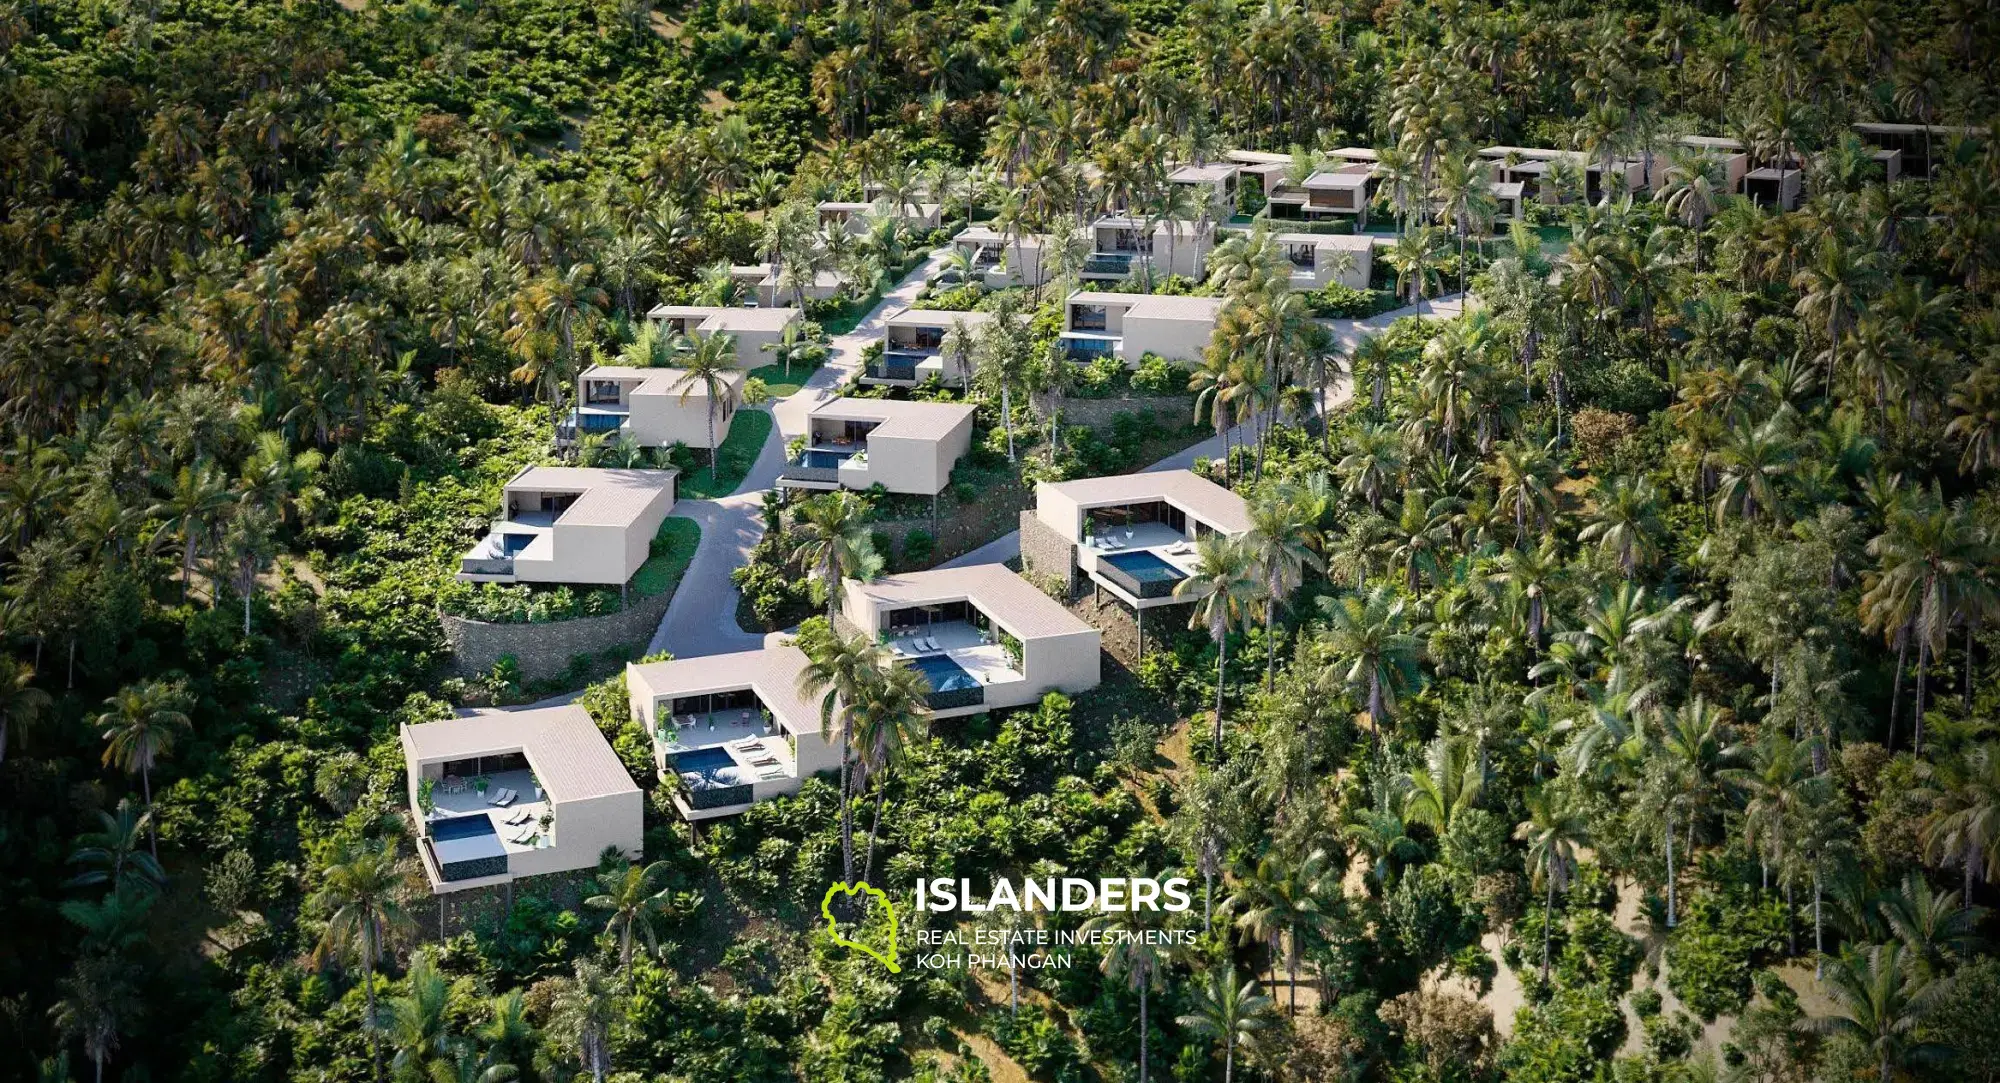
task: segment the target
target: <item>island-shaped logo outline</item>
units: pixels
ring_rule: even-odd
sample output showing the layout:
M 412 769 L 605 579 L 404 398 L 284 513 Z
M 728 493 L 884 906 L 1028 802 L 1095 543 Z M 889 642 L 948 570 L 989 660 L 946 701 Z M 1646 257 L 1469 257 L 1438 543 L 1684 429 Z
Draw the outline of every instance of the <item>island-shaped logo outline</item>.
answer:
M 836 943 L 862 952 L 882 963 L 892 974 L 900 973 L 900 967 L 894 959 L 895 945 L 898 932 L 898 921 L 894 904 L 882 890 L 872 887 L 866 880 L 852 884 L 842 881 L 830 885 L 822 900 L 821 912 L 827 923 L 829 935 Z M 849 939 L 841 935 L 837 921 L 831 911 L 831 903 L 837 894 L 853 895 L 860 894 L 872 896 L 886 911 L 889 923 L 888 936 L 889 947 L 886 954 L 863 942 Z

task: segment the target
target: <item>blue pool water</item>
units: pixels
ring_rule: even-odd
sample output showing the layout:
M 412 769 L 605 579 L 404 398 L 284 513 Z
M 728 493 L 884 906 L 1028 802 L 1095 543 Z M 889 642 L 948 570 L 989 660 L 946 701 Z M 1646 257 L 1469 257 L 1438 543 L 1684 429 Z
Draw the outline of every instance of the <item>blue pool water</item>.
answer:
M 727 785 L 735 782 L 735 762 L 725 748 L 706 748 L 674 754 L 676 771 L 684 775 L 695 775 L 708 782 Z
M 933 655 L 914 659 L 910 664 L 923 672 L 934 692 L 948 692 L 980 687 L 979 681 L 960 665 L 944 655 Z
M 813 449 L 804 452 L 804 462 L 800 464 L 810 468 L 831 469 L 836 468 L 843 462 L 852 456 L 854 452 L 838 452 Z
M 535 535 L 510 533 L 501 535 L 501 547 L 504 554 L 508 556 L 513 556 L 518 554 L 534 541 Z
M 1136 552 L 1105 554 L 1098 559 L 1126 573 L 1141 582 L 1173 582 L 1186 578 L 1181 572 L 1151 552 Z
M 434 821 L 430 824 L 429 833 L 434 842 L 450 841 L 498 835 L 489 815 L 483 814 L 473 814 Z

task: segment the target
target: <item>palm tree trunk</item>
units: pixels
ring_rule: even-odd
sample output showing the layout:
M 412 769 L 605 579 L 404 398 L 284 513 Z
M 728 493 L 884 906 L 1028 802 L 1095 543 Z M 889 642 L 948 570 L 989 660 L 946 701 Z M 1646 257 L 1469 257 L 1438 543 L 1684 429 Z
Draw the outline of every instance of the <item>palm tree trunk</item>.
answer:
M 1280 586 L 1274 575 L 1267 583 L 1268 597 L 1265 604 L 1264 623 L 1266 659 L 1265 690 L 1267 694 L 1272 691 L 1274 676 L 1274 666 L 1276 650 L 1274 636 L 1274 620 Z
M 1925 725 L 1924 715 L 1925 709 L 1926 674 L 1929 658 L 1928 639 L 1921 639 L 1918 644 L 1918 660 L 1914 677 L 1913 752 L 1920 757 L 1923 749 Z
M 142 760 L 141 763 L 143 791 L 148 811 L 152 812 L 153 806 L 150 790 L 150 771 L 149 764 Z M 152 855 L 156 864 L 158 860 L 157 839 L 157 828 L 149 820 L 149 841 Z
M 853 848 L 850 779 L 851 742 L 843 724 L 842 731 L 842 750 L 840 780 L 840 796 L 842 812 L 842 843 L 843 877 L 848 882 L 852 883 L 852 852 Z
M 1675 872 L 1673 842 L 1673 828 L 1670 812 L 1665 818 L 1665 847 L 1667 902 L 1666 924 L 1669 929 L 1676 927 L 1676 913 Z
M 1149 1025 L 1148 1020 L 1148 986 L 1151 982 L 1141 983 L 1139 991 L 1139 1042 L 1140 1046 L 1139 1083 L 1148 1083 L 1149 1073 L 1148 1040 Z
M 1011 413 L 1011 399 L 1009 383 L 1003 378 L 1001 385 L 1003 420 L 1008 450 L 1008 458 L 1010 463 L 1015 462 L 1016 458 Z
M 373 984 L 373 960 L 364 956 L 364 982 L 367 1017 L 364 1024 L 368 1034 L 371 1056 L 373 1078 L 379 1082 L 381 1078 L 381 1066 L 375 990 Z
M 1892 688 L 1891 707 L 1889 718 L 1889 728 L 1885 750 L 1893 752 L 1902 683 L 1906 662 L 1908 642 L 1908 630 L 1907 626 L 1899 636 L 1897 660 Z
M 1822 885 L 1819 871 L 1816 867 L 1813 874 L 1814 896 L 1813 902 L 1814 922 L 1814 937 L 1816 957 L 1815 964 L 1815 979 L 1817 980 L 1822 976 L 1824 955 L 1823 938 Z
M 1217 687 L 1214 709 L 1213 744 L 1215 755 L 1220 758 L 1223 728 L 1224 690 L 1226 659 L 1226 646 L 1227 632 L 1226 627 L 1218 627 L 1216 639 L 1218 647 Z
M 1544 872 L 1546 885 L 1543 938 L 1541 966 L 1541 981 L 1546 984 L 1549 976 L 1553 902 L 1554 894 L 1555 870 L 1551 869 Z
M 864 862 L 863 881 L 869 881 L 872 873 L 872 860 L 878 835 L 881 816 L 885 805 L 886 794 L 887 768 L 876 782 L 876 798 L 865 851 Z

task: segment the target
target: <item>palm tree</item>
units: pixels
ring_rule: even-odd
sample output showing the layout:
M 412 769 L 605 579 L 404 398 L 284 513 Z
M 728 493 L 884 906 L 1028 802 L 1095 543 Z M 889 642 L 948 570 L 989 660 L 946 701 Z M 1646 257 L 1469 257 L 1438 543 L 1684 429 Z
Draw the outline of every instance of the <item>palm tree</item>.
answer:
M 1540 547 L 1535 549 L 1510 549 L 1500 554 L 1496 561 L 1496 569 L 1488 578 L 1489 582 L 1510 588 L 1525 605 L 1525 633 L 1532 655 L 1540 656 L 1549 591 L 1564 578 L 1563 565 L 1555 538 L 1544 538 Z
M 1298 972 L 1307 938 L 1324 929 L 1340 899 L 1339 876 L 1329 869 L 1329 856 L 1324 850 L 1315 850 L 1301 859 L 1289 854 L 1268 854 L 1259 859 L 1253 870 L 1238 883 L 1237 889 L 1223 905 L 1224 911 L 1235 915 L 1235 926 L 1249 938 L 1266 943 L 1273 970 L 1283 957 L 1290 985 L 1290 1014 L 1296 1015 Z
M 711 475 L 716 472 L 718 447 L 715 432 L 717 410 L 729 401 L 732 391 L 729 375 L 735 368 L 737 354 L 735 335 L 724 332 L 694 336 L 678 350 L 677 362 L 682 371 L 670 389 L 679 391 L 679 403 L 685 405 L 689 397 L 699 391 L 706 399 L 707 439 Z
M 1138 1083 L 1149 1083 L 1149 995 L 1152 990 L 1165 988 L 1173 950 L 1157 935 L 1163 928 L 1165 912 L 1153 909 L 1135 909 L 1130 911 L 1101 913 L 1083 922 L 1082 931 L 1090 933 L 1102 932 L 1109 938 L 1099 966 L 1108 979 L 1122 976 L 1139 997 L 1138 1033 L 1140 1050 Z
M 595 1083 L 603 1083 L 610 1069 L 610 1047 L 611 1029 L 623 1013 L 610 980 L 601 968 L 591 960 L 580 959 L 575 962 L 573 978 L 562 979 L 552 1003 L 550 1029 L 556 1032 L 562 1045 L 575 1053 L 581 1065 L 590 1072 Z
M 817 369 L 827 358 L 826 346 L 818 338 L 803 329 L 803 321 L 794 320 L 787 323 L 779 338 L 763 344 L 759 349 L 772 353 L 783 367 L 784 376 L 789 379 L 791 364 L 799 362 L 809 369 Z
M 1463 742 L 1439 736 L 1427 746 L 1424 766 L 1407 773 L 1408 788 L 1403 794 L 1402 817 L 1406 823 L 1427 825 L 1440 837 L 1446 834 L 1461 811 L 1477 803 L 1483 791 L 1485 779 L 1477 760 L 1472 757 Z
M 1580 541 L 1597 543 L 1604 552 L 1615 555 L 1626 579 L 1631 580 L 1639 564 L 1649 564 L 1658 557 L 1659 547 L 1656 536 L 1661 528 L 1658 512 L 1658 492 L 1652 482 L 1643 476 L 1619 475 L 1600 481 L 1595 493 L 1595 504 L 1578 536 Z
M 1387 334 L 1365 333 L 1355 342 L 1351 354 L 1351 371 L 1358 379 L 1365 371 L 1370 377 L 1370 409 L 1376 419 L 1382 419 L 1390 373 L 1398 357 Z
M 1960 899 L 1969 907 L 1975 879 L 1991 880 L 1996 870 L 2000 870 L 2000 753 L 1991 743 L 1982 743 L 1971 748 L 1945 774 L 1945 782 L 1933 799 L 1933 810 L 1923 823 L 1921 833 L 1926 859 L 1941 864 L 1955 862 L 1961 865 L 1964 881 Z
M 97 1083 L 102 1083 L 105 1063 L 118 1048 L 121 1033 L 143 1014 L 144 1009 L 124 963 L 110 954 L 90 953 L 80 957 L 72 973 L 60 983 L 62 996 L 48 1012 L 59 1033 L 67 1040 L 78 1040 L 92 1062 Z
M 1867 576 L 1858 611 L 1865 631 L 1879 632 L 1898 646 L 1897 674 L 1893 683 L 1889 740 L 1892 748 L 1905 654 L 1912 639 L 1918 647 L 1913 749 L 1920 754 L 1923 748 L 1926 677 L 1932 655 L 1943 652 L 1948 631 L 1991 600 L 1991 588 L 1986 571 L 1995 558 L 1995 550 L 1964 501 L 1948 507 L 1933 494 L 1927 499 L 1906 501 L 1889 514 L 1884 532 L 1868 542 L 1867 553 L 1878 561 L 1877 571 Z
M 1414 686 L 1418 679 L 1417 663 L 1422 654 L 1427 626 L 1406 621 L 1406 602 L 1381 585 L 1364 594 L 1320 598 L 1318 603 L 1327 624 L 1326 645 L 1334 657 L 1349 663 L 1343 680 L 1348 688 L 1365 692 L 1366 707 L 1379 751 L 1384 737 L 1384 728 L 1396 712 L 1398 695 Z
M 152 509 L 151 515 L 161 517 L 180 535 L 182 554 L 181 598 L 186 600 L 194 568 L 203 542 L 213 531 L 215 522 L 230 506 L 232 499 L 223 476 L 206 461 L 179 469 L 174 479 L 168 497 Z M 170 537 L 171 533 L 163 531 L 161 537 Z
M 1212 746 L 1219 757 L 1221 751 L 1226 675 L 1227 637 L 1232 629 L 1242 627 L 1259 588 L 1253 553 L 1242 540 L 1211 532 L 1199 539 L 1194 567 L 1188 576 L 1175 585 L 1174 596 L 1178 599 L 1195 599 L 1188 627 L 1207 630 L 1218 651 Z
M 1323 511 L 1304 493 L 1290 486 L 1278 486 L 1250 505 L 1250 530 L 1245 538 L 1258 572 L 1263 577 L 1264 605 L 1264 627 L 1267 659 L 1265 685 L 1269 692 L 1274 678 L 1276 648 L 1274 636 L 1275 610 L 1302 582 L 1305 569 L 1324 570 L 1324 562 L 1316 552 L 1321 540 L 1317 524 Z
M 399 859 L 393 841 L 351 844 L 322 872 L 320 885 L 311 901 L 326 914 L 326 923 L 312 957 L 316 966 L 333 956 L 352 957 L 362 968 L 367 1009 L 364 1023 L 369 1039 L 374 1078 L 380 1079 L 379 1019 L 376 1004 L 374 973 L 390 944 L 411 922 L 403 906 L 411 873 Z
M 1529 818 L 1515 825 L 1515 838 L 1527 843 L 1526 861 L 1534 884 L 1545 891 L 1544 928 L 1540 979 L 1547 983 L 1550 963 L 1550 936 L 1555 893 L 1565 889 L 1576 864 L 1575 848 L 1580 845 L 1588 845 L 1589 837 L 1585 820 L 1556 794 L 1545 788 L 1528 792 L 1525 799 Z
M 1396 272 L 1396 292 L 1411 306 L 1430 294 L 1432 285 L 1437 282 L 1439 257 L 1443 242 L 1436 227 L 1424 226 L 1399 235 L 1383 258 Z
M 179 709 L 182 693 L 176 686 L 154 682 L 127 686 L 105 701 L 106 710 L 98 716 L 96 723 L 107 743 L 102 759 L 104 766 L 117 766 L 128 774 L 141 774 L 145 804 L 151 808 L 150 773 L 153 766 L 172 751 L 178 733 L 192 727 L 189 717 Z M 157 830 L 152 833 L 152 856 L 157 860 Z
M 1951 960 L 1966 955 L 1979 940 L 1978 929 L 1988 910 L 1964 902 L 1956 891 L 1935 891 L 1920 871 L 1907 872 L 1898 888 L 1882 897 L 1876 904 L 1886 924 L 1909 954 L 1910 964 L 1932 978 L 1945 977 Z
M 1491 190 L 1491 165 L 1474 153 L 1461 156 L 1447 156 L 1441 161 L 1431 194 L 1441 210 L 1451 216 L 1458 243 L 1459 292 L 1464 294 L 1466 279 L 1466 241 L 1475 227 L 1483 232 L 1490 224 L 1498 204 Z
M 1722 472 L 1714 503 L 1718 523 L 1725 521 L 1731 510 L 1736 510 L 1747 520 L 1754 520 L 1760 511 L 1768 511 L 1775 522 L 1782 519 L 1782 507 L 1778 481 L 1796 466 L 1797 452 L 1793 445 L 1786 414 L 1780 411 L 1758 426 L 1732 425 L 1720 446 L 1710 453 L 1708 462 Z
M 869 880 L 887 792 L 889 773 L 903 760 L 910 745 L 924 738 L 930 719 L 927 701 L 931 688 L 923 672 L 913 667 L 890 663 L 863 684 L 849 712 L 856 755 L 853 786 L 858 793 L 865 793 L 872 778 L 876 786 L 875 802 L 864 858 L 862 880 Z
M 392 1071 L 400 1078 L 421 1078 L 446 1065 L 451 1045 L 447 1012 L 450 995 L 450 983 L 439 971 L 431 950 L 420 950 L 415 954 L 406 977 L 406 992 L 389 998 L 386 1007 L 386 1029 L 397 1051 L 391 1063 Z
M 1647 787 L 1656 793 L 1655 803 L 1661 817 L 1666 863 L 1666 927 L 1676 927 L 1676 866 L 1674 846 L 1675 813 L 1679 810 L 1691 850 L 1697 826 L 1715 809 L 1722 770 L 1739 755 L 1737 748 L 1729 743 L 1728 710 L 1713 707 L 1700 696 L 1667 718 L 1660 741 L 1660 754 L 1653 757 Z
M 157 890 L 165 887 L 166 877 L 155 856 L 141 849 L 141 840 L 151 829 L 152 810 L 135 805 L 128 797 L 120 800 L 114 814 L 94 809 L 100 829 L 77 837 L 78 848 L 68 858 L 70 864 L 86 866 L 86 870 L 68 880 L 68 886 L 107 885 L 115 892 L 121 891 L 130 883 L 145 889 Z
M 798 691 L 802 699 L 820 704 L 822 737 L 831 740 L 837 734 L 841 749 L 840 794 L 842 818 L 843 878 L 852 883 L 852 766 L 855 743 L 854 708 L 867 693 L 867 685 L 891 664 L 885 648 L 863 634 L 843 638 L 829 626 L 825 632 L 801 637 L 800 646 L 809 660 L 798 676 Z
M 0 658 L 0 762 L 4 762 L 11 734 L 17 725 L 24 731 L 37 721 L 52 702 L 48 694 L 32 685 L 36 674 L 33 666 L 11 656 Z
M 1834 1006 L 1834 1014 L 1810 1017 L 1799 1022 L 1802 1029 L 1829 1035 L 1849 1034 L 1862 1041 L 1878 1064 L 1880 1083 L 1891 1083 L 1900 1068 L 1938 1058 L 1944 1050 L 1923 1039 L 1917 1028 L 1950 988 L 1947 983 L 1933 981 L 1904 964 L 1901 944 L 1889 943 L 1858 949 L 1849 945 L 1828 969 L 1824 992 Z
M 1794 740 L 1790 734 L 1775 730 L 1766 734 L 1750 751 L 1750 766 L 1727 769 L 1721 773 L 1724 783 L 1744 799 L 1742 827 L 1744 845 L 1759 855 L 1761 877 L 1767 884 L 1769 868 L 1783 865 L 1788 855 L 1787 829 L 1801 815 L 1805 780 L 1813 776 L 1812 742 Z
M 1377 423 L 1361 425 L 1349 434 L 1344 446 L 1345 456 L 1335 465 L 1335 471 L 1342 477 L 1344 491 L 1350 496 L 1359 496 L 1366 499 L 1371 510 L 1380 511 L 1383 494 L 1394 486 L 1405 465 L 1401 438 L 1390 425 Z
M 865 582 L 873 580 L 881 572 L 885 559 L 876 552 L 866 523 L 867 505 L 850 492 L 842 491 L 812 497 L 799 506 L 792 532 L 792 560 L 807 571 L 816 600 L 825 602 L 829 622 L 833 621 L 841 600 L 842 583 L 849 578 Z
M 1224 1055 L 1225 1065 L 1224 1083 L 1233 1083 L 1233 1071 L 1238 1050 L 1248 1054 L 1256 1051 L 1271 1023 L 1271 999 L 1260 993 L 1254 977 L 1239 983 L 1233 969 L 1220 966 L 1197 986 L 1192 996 L 1192 1011 L 1176 1020 L 1180 1026 L 1215 1041 Z
M 585 906 L 609 912 L 607 931 L 615 932 L 620 942 L 621 967 L 629 978 L 636 932 L 643 937 L 650 952 L 657 956 L 659 948 L 655 923 L 673 909 L 672 888 L 664 883 L 671 870 L 665 862 L 654 862 L 648 865 L 627 864 L 601 874 L 597 879 L 602 892 L 585 899 Z

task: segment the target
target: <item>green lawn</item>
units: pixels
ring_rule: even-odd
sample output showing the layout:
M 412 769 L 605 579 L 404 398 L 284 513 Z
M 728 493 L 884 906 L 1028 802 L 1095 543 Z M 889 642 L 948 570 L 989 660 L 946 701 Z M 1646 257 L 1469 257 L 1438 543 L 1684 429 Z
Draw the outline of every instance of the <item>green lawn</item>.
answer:
M 747 377 L 763 380 L 773 398 L 784 398 L 799 391 L 808 377 L 816 370 L 817 366 L 810 367 L 796 362 L 790 366 L 790 375 L 786 376 L 785 367 L 781 364 L 766 365 L 748 371 Z
M 717 454 L 718 468 L 712 473 L 707 464 L 707 454 L 701 450 L 691 451 L 700 465 L 694 470 L 683 472 L 678 481 L 678 497 L 682 499 L 708 499 L 730 494 L 738 487 L 758 456 L 771 431 L 773 422 L 770 414 L 762 410 L 745 409 L 737 412 L 731 423 L 730 432 Z
M 656 537 L 659 550 L 644 563 L 632 580 L 632 591 L 641 596 L 653 596 L 672 591 L 683 575 L 695 553 L 701 538 L 701 527 L 694 520 L 669 516 L 662 524 Z

